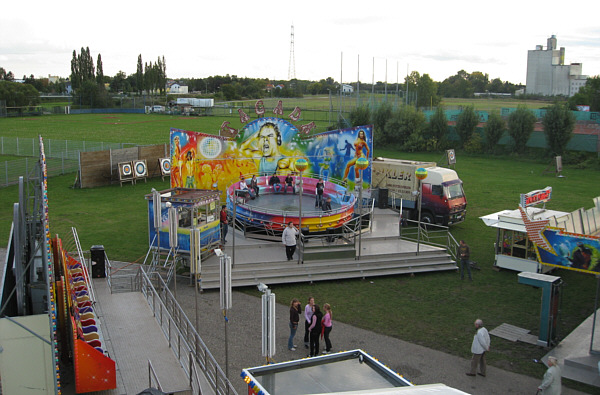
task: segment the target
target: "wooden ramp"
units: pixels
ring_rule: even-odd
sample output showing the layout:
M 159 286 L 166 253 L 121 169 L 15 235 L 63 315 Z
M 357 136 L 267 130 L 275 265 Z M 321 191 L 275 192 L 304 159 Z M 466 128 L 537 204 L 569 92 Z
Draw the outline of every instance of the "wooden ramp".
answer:
M 537 345 L 538 337 L 535 336 L 529 333 L 531 331 L 526 329 L 521 328 L 505 323 L 504 323 L 490 331 L 490 334 L 511 341 L 515 342 L 519 341 L 524 342 L 530 344 Z

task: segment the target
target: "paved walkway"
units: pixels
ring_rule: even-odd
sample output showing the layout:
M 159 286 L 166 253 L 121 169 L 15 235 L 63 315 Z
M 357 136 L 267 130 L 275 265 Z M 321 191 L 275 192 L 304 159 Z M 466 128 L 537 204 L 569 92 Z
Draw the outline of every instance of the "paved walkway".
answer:
M 469 360 L 355 327 L 334 321 L 334 328 L 331 335 L 334 350 L 362 349 L 416 384 L 442 383 L 471 394 L 501 395 L 510 394 L 534 394 L 541 380 L 489 366 L 487 377 L 469 377 L 465 375 L 469 365 Z M 233 308 L 228 314 L 229 376 L 239 395 L 247 394 L 247 387 L 240 377 L 241 368 L 264 365 L 265 360 L 261 355 L 261 303 L 260 298 L 233 291 Z M 198 296 L 198 314 L 200 326 L 198 332 L 220 365 L 225 371 L 225 322 L 219 306 L 219 291 L 206 291 Z M 287 350 L 289 310 L 287 300 L 285 305 L 278 304 L 276 314 L 277 353 L 274 359 L 279 362 L 305 357 L 307 353 L 302 344 L 303 324 L 301 323 L 295 342 L 301 347 L 295 352 Z M 193 287 L 183 286 L 188 280 L 182 278 L 177 287 L 177 299 L 191 321 L 195 323 L 195 293 Z M 563 394 L 567 395 L 583 393 L 563 387 Z M 5 249 L 0 249 L 0 259 L 4 259 Z M 123 296 L 127 294 L 114 294 L 115 298 Z
M 442 383 L 471 394 L 501 395 L 510 394 L 534 394 L 541 380 L 489 366 L 487 377 L 469 377 L 464 374 L 470 366 L 470 360 L 465 359 L 345 324 L 334 321 L 334 328 L 331 335 L 334 350 L 342 351 L 360 348 L 416 384 Z M 228 314 L 229 377 L 239 394 L 247 394 L 247 387 L 240 377 L 241 369 L 265 364 L 265 360 L 261 355 L 261 297 L 250 296 L 239 292 L 233 292 L 233 308 Z M 225 371 L 225 325 L 222 312 L 219 306 L 219 291 L 206 291 L 198 296 L 199 334 Z M 289 307 L 278 304 L 276 313 L 277 353 L 274 358 L 278 362 L 306 357 L 307 351 L 303 346 L 302 338 L 304 329 L 302 322 L 294 342 L 301 347 L 295 352 L 287 350 L 287 339 L 289 335 Z M 178 300 L 192 323 L 195 319 L 194 296 L 193 287 L 178 287 Z M 581 392 L 563 388 L 563 394 L 581 394 Z

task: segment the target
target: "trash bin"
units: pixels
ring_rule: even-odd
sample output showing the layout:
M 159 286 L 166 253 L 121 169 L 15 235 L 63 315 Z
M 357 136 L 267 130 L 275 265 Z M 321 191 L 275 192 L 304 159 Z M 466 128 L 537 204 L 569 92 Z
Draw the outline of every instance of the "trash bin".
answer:
M 106 276 L 105 250 L 103 245 L 95 245 L 90 248 L 91 262 L 91 266 L 92 278 L 105 278 Z

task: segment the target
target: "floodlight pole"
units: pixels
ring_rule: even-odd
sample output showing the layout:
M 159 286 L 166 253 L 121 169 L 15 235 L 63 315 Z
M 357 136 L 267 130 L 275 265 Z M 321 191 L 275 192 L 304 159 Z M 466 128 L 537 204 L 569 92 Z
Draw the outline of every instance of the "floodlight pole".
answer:
M 363 176 L 363 169 L 360 169 L 359 192 L 359 200 L 358 204 L 359 212 L 359 243 L 358 260 L 362 259 L 361 258 L 362 242 L 362 204 Z
M 302 211 L 303 189 L 303 171 L 300 171 L 299 197 L 299 239 L 302 244 L 302 250 L 304 247 L 304 241 L 302 238 Z M 300 264 L 302 259 L 301 256 L 300 251 L 298 251 L 298 264 Z
M 418 230 L 417 245 L 417 249 L 416 254 L 419 255 L 420 247 L 421 225 L 422 191 L 422 181 L 427 177 L 428 173 L 426 168 L 419 168 L 415 171 L 414 176 L 416 176 L 419 181 L 418 200 Z
M 420 247 L 421 226 L 421 214 L 422 194 L 422 181 L 420 178 L 419 181 L 418 202 L 418 230 L 417 245 L 417 249 L 416 254 L 419 255 Z
M 229 380 L 228 345 L 228 320 L 227 311 L 232 308 L 231 271 L 231 259 L 225 254 L 221 252 L 219 255 L 220 263 L 220 306 L 222 310 L 224 319 L 225 350 L 225 364 L 226 376 Z
M 235 237 L 236 231 L 235 227 L 236 217 L 237 197 L 235 193 L 235 188 L 234 188 L 232 197 L 233 203 L 232 225 L 232 266 L 236 265 L 235 264 L 235 247 L 236 235 Z
M 359 247 L 358 260 L 360 260 L 362 252 L 362 207 L 363 200 L 362 202 L 363 178 L 363 172 L 369 165 L 368 159 L 361 157 L 356 161 L 355 166 L 359 171 L 360 179 L 355 181 L 358 183 L 359 191 L 358 205 L 359 211 Z

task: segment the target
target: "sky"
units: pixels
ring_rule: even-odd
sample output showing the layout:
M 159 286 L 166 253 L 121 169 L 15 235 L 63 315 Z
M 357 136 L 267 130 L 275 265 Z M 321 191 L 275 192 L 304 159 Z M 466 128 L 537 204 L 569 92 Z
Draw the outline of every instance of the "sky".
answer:
M 154 62 L 164 55 L 168 78 L 202 78 L 217 75 L 287 80 L 290 74 L 291 32 L 294 27 L 294 64 L 296 79 L 319 80 L 329 77 L 347 83 L 359 80 L 366 83 L 381 81 L 391 83 L 402 82 L 407 72 L 417 71 L 439 82 L 463 69 L 468 72 L 480 71 L 489 75 L 490 80 L 496 78 L 514 83 L 526 83 L 527 51 L 546 44 L 547 37 L 556 35 L 559 47 L 566 47 L 565 63 L 583 63 L 583 75 L 600 75 L 600 26 L 598 1 L 580 0 L 575 3 L 560 1 L 448 1 L 352 0 L 254 1 L 209 1 L 205 0 L 165 2 L 116 1 L 88 2 L 65 0 L 54 2 L 31 0 L 18 9 L 5 7 L 0 15 L 0 66 L 21 79 L 23 75 L 68 77 L 73 50 L 89 47 L 94 62 L 101 55 L 104 75 L 115 76 L 120 70 L 129 75 L 136 72 L 137 58 L 141 53 L 143 62 Z

